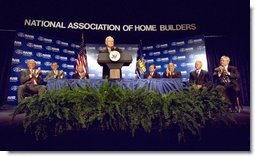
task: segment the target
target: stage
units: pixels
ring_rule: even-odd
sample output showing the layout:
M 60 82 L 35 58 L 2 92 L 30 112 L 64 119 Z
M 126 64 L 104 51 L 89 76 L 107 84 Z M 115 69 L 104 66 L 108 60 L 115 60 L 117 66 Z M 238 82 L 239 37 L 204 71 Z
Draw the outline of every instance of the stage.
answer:
M 251 51 L 250 40 L 250 19 L 251 10 L 249 1 L 201 1 L 166 0 L 153 2 L 135 1 L 118 1 L 118 3 L 102 2 L 47 2 L 41 3 L 32 1 L 24 2 L 6 2 L 0 5 L 0 43 L 1 47 L 0 60 L 0 136 L 1 140 L 0 149 L 12 151 L 65 151 L 70 150 L 77 151 L 246 151 L 251 151 L 251 130 L 250 126 L 252 105 L 250 94 L 252 85 L 250 80 L 251 72 L 250 56 Z M 240 94 L 237 100 L 245 107 L 241 113 L 230 113 L 225 98 L 215 90 L 216 81 L 213 75 L 215 69 L 219 69 L 222 55 L 229 57 L 229 66 L 235 66 L 240 75 L 236 79 L 240 86 Z M 48 91 L 44 94 L 26 98 L 25 104 L 28 115 L 20 114 L 12 121 L 12 115 L 18 102 L 18 90 L 21 83 L 21 71 L 26 70 L 30 59 L 34 60 L 36 64 L 34 69 L 41 69 L 43 85 L 47 86 Z M 105 67 L 98 64 L 97 58 L 101 52 L 118 49 L 124 53 L 132 55 L 132 61 L 129 66 L 125 66 L 121 69 L 123 81 L 108 81 L 106 86 L 101 78 Z M 201 61 L 202 69 L 208 72 L 208 81 L 213 85 L 203 88 L 201 92 L 187 87 L 191 74 L 195 69 L 195 61 Z M 47 73 L 51 71 L 53 62 L 58 64 L 58 70 L 65 72 L 65 79 L 48 81 Z M 174 64 L 175 71 L 181 74 L 181 80 L 167 80 L 163 78 L 169 67 L 170 63 Z M 88 74 L 88 80 L 72 79 L 77 71 L 78 64 L 83 64 L 84 73 Z M 147 74 L 157 71 L 161 78 L 153 81 L 142 78 Z M 155 71 L 150 71 L 150 66 L 155 67 Z M 233 123 L 232 116 L 238 121 Z M 229 70 L 229 78 L 233 75 Z M 108 41 L 110 35 L 112 39 Z M 27 128 L 28 132 L 23 131 Z
M 14 108 L 10 107 L 5 107 L 5 110 L 1 110 L 0 115 L 0 133 L 1 141 L 0 150 L 17 151 L 37 150 L 41 151 L 46 150 L 52 150 L 56 151 L 63 150 L 63 151 L 68 150 L 91 151 L 124 151 L 128 150 L 141 151 L 147 150 L 152 151 L 159 151 L 157 150 L 166 151 L 250 151 L 250 107 L 245 106 L 241 113 L 233 113 L 237 123 L 229 125 L 213 124 L 207 125 L 201 132 L 201 140 L 193 137 L 187 138 L 185 143 L 178 143 L 175 135 L 171 134 L 171 130 L 169 133 L 160 134 L 157 132 L 152 132 L 149 134 L 142 132 L 138 132 L 134 137 L 129 133 L 115 131 L 100 131 L 89 129 L 91 130 L 82 130 L 67 132 L 59 136 L 51 137 L 44 141 L 37 141 L 30 135 L 24 133 L 22 122 L 26 114 L 19 114 L 12 123 L 11 121 Z

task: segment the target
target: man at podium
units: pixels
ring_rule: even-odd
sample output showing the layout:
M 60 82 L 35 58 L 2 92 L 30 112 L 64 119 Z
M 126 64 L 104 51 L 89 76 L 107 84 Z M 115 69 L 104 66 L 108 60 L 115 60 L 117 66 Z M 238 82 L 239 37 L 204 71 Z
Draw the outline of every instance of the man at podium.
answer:
M 99 54 L 102 53 L 109 53 L 113 51 L 118 51 L 121 55 L 122 51 L 121 49 L 114 46 L 114 38 L 110 36 L 109 36 L 105 38 L 105 42 L 106 48 L 99 50 Z M 105 64 L 103 66 L 103 79 L 109 79 L 110 75 L 110 71 L 109 67 Z M 122 78 L 122 75 L 120 70 L 120 78 Z

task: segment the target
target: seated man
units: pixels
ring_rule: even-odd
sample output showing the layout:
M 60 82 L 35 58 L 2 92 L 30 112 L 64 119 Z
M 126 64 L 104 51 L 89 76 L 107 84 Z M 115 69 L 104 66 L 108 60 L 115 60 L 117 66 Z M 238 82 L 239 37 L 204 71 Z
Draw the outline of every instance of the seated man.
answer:
M 181 78 L 182 76 L 180 71 L 175 71 L 175 67 L 173 63 L 169 63 L 168 68 L 167 68 L 165 73 L 163 74 L 163 78 L 171 78 L 169 79 L 174 78 Z
M 29 69 L 21 71 L 21 75 L 20 80 L 21 84 L 18 88 L 18 102 L 19 104 L 22 103 L 24 98 L 25 98 L 26 94 L 39 94 L 39 95 L 45 92 L 47 87 L 42 85 L 43 82 L 42 75 L 40 67 L 36 70 L 34 69 L 36 65 L 36 64 L 35 60 L 31 59 L 32 60 L 28 60 L 27 64 L 28 68 Z
M 190 73 L 189 80 L 190 83 L 193 83 L 195 88 L 200 89 L 203 87 L 205 87 L 209 81 L 209 75 L 207 71 L 203 70 L 202 69 L 202 61 L 199 61 L 199 60 L 195 62 L 195 69 L 197 70 L 195 70 Z
M 236 112 L 235 105 L 236 107 L 237 102 L 237 98 L 239 95 L 240 91 L 240 87 L 238 81 L 238 80 L 240 77 L 240 75 L 236 67 L 232 66 L 229 65 L 230 59 L 228 56 L 222 56 L 220 60 L 220 65 L 219 67 L 214 69 L 213 77 L 215 81 L 216 79 L 217 84 L 217 88 L 222 91 L 225 97 L 228 98 L 231 103 L 231 110 L 232 112 Z
M 89 79 L 89 75 L 85 72 L 84 67 L 81 65 L 79 65 L 77 69 L 77 72 L 74 74 L 72 76 L 73 79 Z
M 47 72 L 46 77 L 46 79 L 47 81 L 53 79 L 64 79 L 65 77 L 65 72 L 64 74 L 63 70 L 59 71 L 58 68 L 59 67 L 57 63 L 58 62 L 52 62 L 51 69 L 52 67 L 52 71 Z
M 152 64 L 153 65 L 150 65 L 149 69 L 149 73 L 145 75 L 144 74 L 144 78 L 150 79 L 153 78 L 160 78 L 160 75 L 154 70 L 156 70 L 156 66 Z

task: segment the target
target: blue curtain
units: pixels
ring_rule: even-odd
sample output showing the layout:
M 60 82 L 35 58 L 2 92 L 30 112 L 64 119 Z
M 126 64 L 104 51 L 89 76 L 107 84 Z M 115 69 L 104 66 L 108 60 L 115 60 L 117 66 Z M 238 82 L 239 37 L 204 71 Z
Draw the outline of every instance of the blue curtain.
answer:
M 16 33 L 14 30 L 13 32 L 9 31 L 8 32 L 0 31 L 0 106 L 3 105 L 6 100 L 6 96 L 8 91 L 9 74 L 11 70 L 10 68 L 11 66 L 11 62 L 13 50 L 14 41 L 15 39 Z
M 226 55 L 230 57 L 230 65 L 236 66 L 237 67 L 239 72 L 240 72 L 240 77 L 239 82 L 241 89 L 241 101 L 242 105 L 250 105 L 250 55 L 249 42 L 246 43 L 242 42 L 238 42 L 243 39 L 242 38 L 241 36 L 232 36 L 227 37 L 221 36 L 217 36 L 213 37 L 206 37 L 205 39 L 206 51 L 207 55 L 208 69 L 212 80 L 212 75 L 214 68 L 218 67 L 219 66 L 220 58 L 222 55 Z

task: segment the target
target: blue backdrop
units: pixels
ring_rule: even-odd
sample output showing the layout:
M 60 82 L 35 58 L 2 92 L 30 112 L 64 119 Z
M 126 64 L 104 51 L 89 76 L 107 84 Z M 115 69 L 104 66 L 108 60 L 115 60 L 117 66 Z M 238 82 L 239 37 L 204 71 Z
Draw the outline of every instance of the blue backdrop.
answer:
M 57 37 L 53 37 L 25 30 L 17 30 L 17 34 L 14 43 L 14 48 L 10 75 L 8 87 L 8 91 L 7 102 L 10 104 L 17 104 L 17 90 L 20 83 L 20 71 L 28 68 L 27 67 L 26 61 L 33 58 L 37 63 L 36 68 L 41 67 L 43 76 L 45 78 L 47 72 L 51 70 L 51 62 L 57 62 L 59 65 L 59 69 L 65 71 L 67 79 L 71 78 L 75 71 L 76 61 L 80 46 L 79 44 L 66 39 L 62 39 Z M 106 46 L 103 44 L 86 44 L 87 55 L 88 71 L 90 79 L 102 79 L 102 68 L 97 62 L 97 56 L 100 49 Z M 121 45 L 115 45 L 123 50 L 123 51 L 131 53 L 133 58 L 133 62 L 122 70 L 124 79 L 131 79 L 135 78 L 135 70 L 138 45 L 134 44 L 128 45 L 125 44 Z
M 206 53 L 205 49 L 204 36 L 193 36 L 195 37 L 190 37 L 186 38 L 173 40 L 165 42 L 148 44 L 144 44 L 142 45 L 142 49 L 140 55 L 143 55 L 146 61 L 146 65 L 147 71 L 145 72 L 149 72 L 149 66 L 152 64 L 156 65 L 156 68 L 162 78 L 164 72 L 166 71 L 167 65 L 171 62 L 175 64 L 175 70 L 180 71 L 181 71 L 183 79 L 183 81 L 188 81 L 189 77 L 189 73 L 193 70 L 194 70 L 194 65 L 196 60 L 200 60 L 204 63 L 202 69 L 207 70 L 207 64 Z
M 37 64 L 36 68 L 41 67 L 43 76 L 44 79 L 46 77 L 46 73 L 51 70 L 51 62 L 56 61 L 59 65 L 59 69 L 65 71 L 67 79 L 68 77 L 69 79 L 74 72 L 76 63 L 77 53 L 80 46 L 76 43 L 63 39 L 39 34 L 25 30 L 17 30 L 17 34 L 14 43 L 14 49 L 13 53 L 11 69 L 9 83 L 9 89 L 7 98 L 7 102 L 13 104 L 17 104 L 17 90 L 20 83 L 20 71 L 28 68 L 26 63 L 30 58 L 35 60 Z
M 76 59 L 80 47 L 78 43 L 56 37 L 51 37 L 47 35 L 39 34 L 25 30 L 17 30 L 17 35 L 14 44 L 14 48 L 12 61 L 11 72 L 9 80 L 7 102 L 11 104 L 17 104 L 17 90 L 20 83 L 20 71 L 28 68 L 27 67 L 26 60 L 33 59 L 38 63 L 36 68 L 41 67 L 43 76 L 45 78 L 47 72 L 51 70 L 51 62 L 56 61 L 59 65 L 59 69 L 65 71 L 67 79 L 71 77 L 75 71 Z M 187 38 L 168 41 L 163 43 L 145 44 L 141 46 L 139 55 L 145 55 L 147 71 L 148 73 L 148 68 L 151 64 L 155 64 L 158 72 L 162 76 L 166 69 L 169 62 L 176 64 L 176 70 L 181 71 L 184 81 L 187 81 L 189 76 L 190 71 L 194 70 L 194 64 L 195 60 L 203 60 L 203 69 L 207 70 L 207 64 L 204 41 L 204 36 L 196 36 Z M 102 67 L 97 62 L 98 53 L 100 49 L 105 48 L 105 44 L 86 44 L 87 55 L 88 71 L 90 79 L 102 79 Z M 120 48 L 125 52 L 131 53 L 133 60 L 131 64 L 122 68 L 122 73 L 123 79 L 135 79 L 136 61 L 138 48 L 138 44 L 120 44 L 115 46 Z

